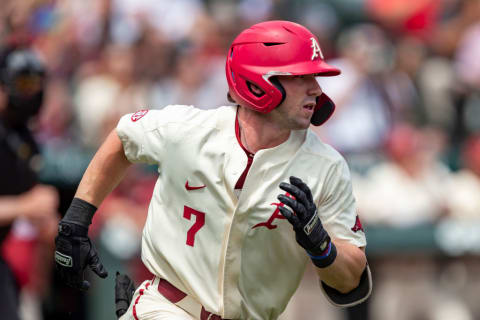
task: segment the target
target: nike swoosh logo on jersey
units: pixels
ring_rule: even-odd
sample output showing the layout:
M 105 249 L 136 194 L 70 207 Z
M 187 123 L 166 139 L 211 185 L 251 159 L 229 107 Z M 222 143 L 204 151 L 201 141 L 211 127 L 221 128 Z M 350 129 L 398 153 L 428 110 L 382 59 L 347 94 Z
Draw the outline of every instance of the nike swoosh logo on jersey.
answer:
M 196 190 L 201 189 L 206 187 L 206 185 L 198 186 L 190 186 L 188 182 L 188 181 L 187 179 L 185 186 L 186 190 Z

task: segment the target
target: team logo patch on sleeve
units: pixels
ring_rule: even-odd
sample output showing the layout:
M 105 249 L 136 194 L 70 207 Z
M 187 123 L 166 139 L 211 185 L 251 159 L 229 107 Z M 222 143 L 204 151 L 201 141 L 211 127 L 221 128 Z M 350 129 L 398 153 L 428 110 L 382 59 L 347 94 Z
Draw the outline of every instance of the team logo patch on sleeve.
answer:
M 147 114 L 149 110 L 140 110 L 136 112 L 131 116 L 131 120 L 134 122 L 138 121 L 140 119 Z
M 361 231 L 364 232 L 364 230 L 361 222 L 358 215 L 356 217 L 355 225 L 350 229 L 355 232 Z

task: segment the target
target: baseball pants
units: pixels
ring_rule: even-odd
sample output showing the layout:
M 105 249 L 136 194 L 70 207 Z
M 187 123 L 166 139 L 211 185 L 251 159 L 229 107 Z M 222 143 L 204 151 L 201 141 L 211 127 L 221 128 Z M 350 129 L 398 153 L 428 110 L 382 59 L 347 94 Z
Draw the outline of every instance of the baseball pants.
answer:
M 147 280 L 140 285 L 135 292 L 128 310 L 119 320 L 195 320 L 195 318 L 190 315 L 185 311 L 167 299 L 153 286 L 151 280 Z
M 194 299 L 173 286 L 167 281 L 158 277 L 155 277 L 151 280 L 144 281 L 137 289 L 132 299 L 130 306 L 125 315 L 120 318 L 122 320 L 159 320 L 163 319 L 184 320 L 224 320 L 219 316 L 211 313 L 205 310 L 203 306 Z

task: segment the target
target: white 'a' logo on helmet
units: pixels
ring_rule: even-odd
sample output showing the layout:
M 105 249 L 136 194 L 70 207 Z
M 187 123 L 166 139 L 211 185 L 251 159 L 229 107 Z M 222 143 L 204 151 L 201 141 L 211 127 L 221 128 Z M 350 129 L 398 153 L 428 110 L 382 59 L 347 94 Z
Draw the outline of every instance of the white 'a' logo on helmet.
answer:
M 314 37 L 311 37 L 310 40 L 312 41 L 311 48 L 313 48 L 313 52 L 312 55 L 311 60 L 313 60 L 318 57 L 319 57 L 323 60 L 324 59 L 323 54 L 318 43 Z

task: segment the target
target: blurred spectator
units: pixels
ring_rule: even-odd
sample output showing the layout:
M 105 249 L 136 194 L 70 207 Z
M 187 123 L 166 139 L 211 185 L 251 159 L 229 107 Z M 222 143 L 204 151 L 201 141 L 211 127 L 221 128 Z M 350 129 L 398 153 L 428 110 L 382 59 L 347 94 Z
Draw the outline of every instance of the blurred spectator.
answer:
M 124 44 L 132 44 L 139 36 L 140 25 L 142 20 L 147 20 L 150 25 L 154 26 L 156 31 L 165 36 L 172 41 L 180 41 L 186 37 L 191 30 L 197 18 L 204 10 L 204 5 L 202 1 L 198 0 L 178 0 L 174 1 L 166 0 L 112 0 L 112 38 L 114 42 Z
M 439 56 L 434 56 L 426 59 L 420 67 L 417 79 L 417 85 L 418 89 L 422 94 L 422 104 L 421 113 L 418 118 L 418 122 L 435 126 L 442 129 L 447 133 L 453 133 L 457 120 L 457 112 L 455 109 L 455 91 L 456 81 L 452 66 L 448 60 Z
M 384 76 L 385 89 L 391 108 L 393 123 L 404 122 L 408 122 L 421 123 L 425 121 L 422 100 L 418 86 L 418 81 L 419 75 L 422 65 L 425 61 L 427 49 L 423 43 L 416 38 L 409 36 L 400 36 L 396 41 L 393 54 L 394 58 L 392 70 Z
M 20 319 L 19 306 L 28 313 L 22 314 L 22 318 L 28 316 L 38 319 L 41 315 L 40 301 L 48 291 L 49 271 L 52 265 L 51 257 L 53 253 L 53 241 L 58 220 L 58 193 L 53 187 L 39 184 L 36 175 L 40 165 L 39 150 L 28 124 L 38 113 L 42 105 L 45 82 L 45 67 L 34 51 L 26 47 L 4 47 L 0 57 L 0 164 L 2 172 L 0 183 L 0 242 L 2 246 L 0 258 L 0 313 L 3 319 L 13 320 Z M 22 298 L 30 297 L 19 302 L 19 292 L 22 292 Z M 28 301 L 31 308 L 27 308 Z
M 434 224 L 449 214 L 447 200 L 451 195 L 447 187 L 451 180 L 451 173 L 439 159 L 445 148 L 446 139 L 442 131 L 427 127 L 417 128 L 403 122 L 395 126 L 389 135 L 386 146 L 387 159 L 371 168 L 365 176 L 353 181 L 359 213 L 366 225 L 381 226 L 406 230 L 418 226 Z M 465 301 L 446 283 L 437 281 L 438 274 L 442 274 L 442 267 L 428 254 L 404 255 L 400 252 L 393 252 L 370 260 L 376 276 L 376 292 L 370 301 L 371 319 L 390 319 L 394 320 L 421 319 L 443 319 L 448 314 L 447 318 L 471 320 L 473 316 Z
M 455 218 L 475 221 L 480 220 L 480 197 L 478 196 L 480 193 L 480 134 L 477 134 L 470 137 L 464 145 L 462 154 L 463 164 L 463 169 L 456 173 L 448 187 L 448 194 L 447 201 L 451 216 Z
M 354 189 L 357 194 L 358 209 L 365 222 L 371 224 L 382 224 L 399 227 L 411 226 L 420 223 L 433 222 L 447 214 L 445 201 L 447 194 L 444 187 L 450 177 L 449 171 L 439 160 L 439 155 L 443 151 L 445 140 L 442 133 L 431 128 L 425 128 L 419 129 L 407 124 L 397 124 L 390 134 L 386 145 L 387 159 L 373 167 L 368 171 L 365 177 L 358 180 Z
M 466 30 L 461 39 L 455 55 L 454 66 L 456 74 L 461 86 L 456 90 L 464 96 L 463 112 L 461 115 L 461 120 L 465 127 L 466 132 L 469 133 L 480 131 L 480 63 L 477 58 L 480 53 L 480 23 L 477 22 Z M 480 5 L 478 10 L 480 11 Z
M 153 83 L 164 77 L 168 77 L 171 73 L 174 66 L 173 59 L 175 42 L 170 41 L 163 35 L 155 30 L 153 26 L 144 21 L 144 22 L 141 26 L 140 36 L 133 46 L 133 53 L 135 57 L 134 72 L 134 78 L 138 81 L 145 83 Z
M 152 106 L 159 108 L 172 104 L 196 105 L 201 108 L 213 108 L 226 104 L 226 94 L 229 88 L 225 85 L 224 76 L 224 61 L 216 57 L 202 56 L 198 49 L 187 46 L 184 48 L 179 48 L 177 52 L 175 68 L 173 76 L 162 80 L 155 85 L 152 94 Z
M 438 23 L 437 28 L 433 29 L 430 39 L 426 39 L 430 45 L 432 51 L 436 54 L 449 58 L 453 56 L 467 28 L 473 24 L 477 23 L 480 18 L 480 3 L 475 0 L 446 0 L 442 1 L 438 1 L 440 5 L 444 6 L 443 11 L 437 15 Z
M 143 83 L 136 83 L 134 76 L 134 59 L 132 46 L 108 45 L 102 53 L 101 59 L 84 65 L 85 70 L 79 69 L 76 88 L 74 94 L 74 104 L 75 116 L 78 122 L 80 130 L 79 134 L 84 144 L 90 148 L 95 149 L 113 127 L 121 115 L 135 111 L 146 106 L 146 89 Z
M 344 154 L 348 161 L 353 161 L 354 156 L 366 155 L 368 157 L 375 157 L 375 151 L 379 151 L 383 145 L 385 136 L 392 124 L 392 112 L 390 102 L 386 92 L 384 77 L 386 72 L 391 69 L 392 61 L 391 53 L 392 45 L 384 32 L 376 26 L 371 24 L 359 25 L 342 32 L 338 40 L 340 57 L 329 62 L 342 71 L 341 75 L 330 79 L 317 78 L 323 91 L 335 101 L 336 107 L 334 115 L 326 124 L 315 128 L 316 132 L 328 143 Z M 355 170 L 356 165 L 352 163 L 352 170 Z
M 227 104 L 226 95 L 228 88 L 224 80 L 224 67 L 225 60 L 224 56 L 227 48 L 223 47 L 224 43 L 221 32 L 213 19 L 205 15 L 198 18 L 194 25 L 194 30 L 190 33 L 189 38 L 179 43 L 175 48 L 174 66 L 171 75 L 160 79 L 156 82 L 153 88 L 151 98 L 151 105 L 155 108 L 162 108 L 167 105 L 174 104 L 194 105 L 206 109 L 213 108 Z
M 406 33 L 413 36 L 424 38 L 430 37 L 435 29 L 437 20 L 437 16 L 443 1 L 431 0 L 403 1 L 404 0 L 365 0 L 367 9 L 374 19 L 389 29 L 398 33 Z
M 455 70 L 461 83 L 467 85 L 469 89 L 480 89 L 480 63 L 476 57 L 478 57 L 480 53 L 480 23 L 476 23 L 467 29 L 463 35 L 459 40 L 460 42 L 457 48 L 454 62 Z

